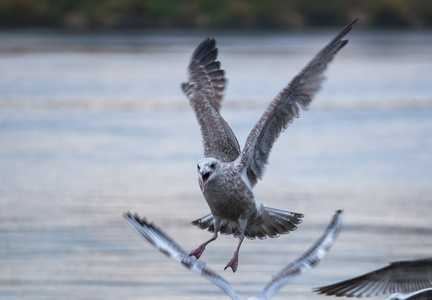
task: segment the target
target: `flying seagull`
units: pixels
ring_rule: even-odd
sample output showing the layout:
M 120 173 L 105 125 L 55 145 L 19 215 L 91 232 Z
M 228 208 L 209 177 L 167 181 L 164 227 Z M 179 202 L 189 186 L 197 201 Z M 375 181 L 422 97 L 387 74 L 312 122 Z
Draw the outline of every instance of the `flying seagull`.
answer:
M 394 294 L 398 293 L 398 295 L 394 295 L 388 299 L 423 299 L 418 297 L 429 295 L 429 298 L 423 298 L 432 300 L 432 293 L 430 290 L 432 287 L 432 257 L 424 259 L 392 262 L 388 266 L 354 278 L 330 285 L 317 288 L 313 290 L 320 294 L 351 297 L 370 297 Z
M 203 262 L 191 257 L 186 251 L 164 232 L 153 224 L 148 222 L 145 218 L 140 218 L 137 214 L 133 215 L 129 212 L 123 214 L 123 216 L 134 231 L 140 236 L 144 238 L 152 244 L 161 252 L 182 265 L 207 279 L 224 291 L 232 300 L 244 300 L 233 289 L 228 282 Z M 250 298 L 247 300 L 268 300 L 284 286 L 297 276 L 306 272 L 317 265 L 320 260 L 325 256 L 333 244 L 340 230 L 342 223 L 342 211 L 338 210 L 334 215 L 324 234 L 317 240 L 313 246 L 309 249 L 300 257 L 280 270 L 278 274 L 271 280 L 257 297 Z
M 192 222 L 200 228 L 214 233 L 212 237 L 190 253 L 198 259 L 207 245 L 218 237 L 218 232 L 225 234 L 232 234 L 239 239 L 237 249 L 225 268 L 231 267 L 234 273 L 237 269 L 239 250 L 245 237 L 252 239 L 257 237 L 261 239 L 268 237 L 274 238 L 294 230 L 302 222 L 303 214 L 271 208 L 256 200 L 252 191 L 258 180 L 262 179 L 272 146 L 279 136 L 300 113 L 300 108 L 306 109 L 321 86 L 326 68 L 338 51 L 349 42 L 342 38 L 349 32 L 356 20 L 347 26 L 303 68 L 299 74 L 288 84 L 270 104 L 247 138 L 244 148 L 241 150 L 233 131 L 219 113 L 220 106 L 227 81 L 217 59 L 218 52 L 215 40 L 211 38 L 205 40 L 194 50 L 188 69 L 188 80 L 181 85 L 183 91 L 187 96 L 200 125 L 204 149 L 204 158 L 197 163 L 199 185 L 212 213 Z

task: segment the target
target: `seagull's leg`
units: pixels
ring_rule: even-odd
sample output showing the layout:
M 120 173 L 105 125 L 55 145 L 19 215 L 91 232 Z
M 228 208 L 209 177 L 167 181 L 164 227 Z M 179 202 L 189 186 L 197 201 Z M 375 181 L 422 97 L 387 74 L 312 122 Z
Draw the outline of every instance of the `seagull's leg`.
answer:
M 245 236 L 245 232 L 247 223 L 247 219 L 245 220 L 240 220 L 240 227 L 241 233 L 239 236 L 239 242 L 236 250 L 232 258 L 225 267 L 224 270 L 225 270 L 229 267 L 231 267 L 233 272 L 236 272 L 238 265 L 238 259 L 240 247 L 243 241 Z
M 215 240 L 218 236 L 217 232 L 215 232 L 212 237 L 207 241 L 199 246 L 199 247 L 194 250 L 192 250 L 189 254 L 189 256 L 195 256 L 197 260 L 198 259 L 199 259 L 203 252 L 204 252 L 206 245 Z
M 243 233 L 240 237 L 239 235 L 239 243 L 237 249 L 234 254 L 232 258 L 225 267 L 224 270 L 225 270 L 229 267 L 231 267 L 234 273 L 235 272 L 236 272 L 238 265 L 238 260 L 239 250 L 242 243 L 244 239 L 244 235 Z
M 218 233 L 220 229 L 221 220 L 219 218 L 215 217 L 214 218 L 214 233 L 212 237 L 207 241 L 202 244 L 197 248 L 189 253 L 189 256 L 195 256 L 197 260 L 198 259 L 199 259 L 203 252 L 204 252 L 205 248 L 210 242 L 214 241 L 218 237 Z

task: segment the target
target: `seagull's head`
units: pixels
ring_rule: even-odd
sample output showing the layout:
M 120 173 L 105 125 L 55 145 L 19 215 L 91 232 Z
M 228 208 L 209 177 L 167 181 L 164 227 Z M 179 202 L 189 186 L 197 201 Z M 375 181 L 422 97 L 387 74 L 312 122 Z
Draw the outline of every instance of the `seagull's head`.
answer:
M 203 192 L 207 184 L 213 180 L 217 174 L 220 168 L 220 164 L 221 164 L 219 160 L 215 158 L 208 157 L 203 159 L 198 162 L 197 167 L 199 184 Z

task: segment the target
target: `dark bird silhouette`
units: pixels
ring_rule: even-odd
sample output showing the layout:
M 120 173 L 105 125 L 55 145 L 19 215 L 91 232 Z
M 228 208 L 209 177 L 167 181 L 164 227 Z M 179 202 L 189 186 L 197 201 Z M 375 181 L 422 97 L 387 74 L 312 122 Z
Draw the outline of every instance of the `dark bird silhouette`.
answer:
M 330 285 L 317 288 L 313 290 L 320 294 L 351 297 L 368 297 L 388 295 L 398 293 L 397 299 L 418 299 L 405 297 L 415 297 L 415 295 L 408 295 L 411 293 L 415 293 L 421 290 L 432 288 L 432 257 L 424 259 L 392 262 L 388 266 L 354 278 Z M 431 291 L 426 291 L 423 296 L 427 295 L 431 296 Z M 421 297 L 423 295 L 418 293 L 416 297 Z M 427 299 L 432 300 L 432 297 Z

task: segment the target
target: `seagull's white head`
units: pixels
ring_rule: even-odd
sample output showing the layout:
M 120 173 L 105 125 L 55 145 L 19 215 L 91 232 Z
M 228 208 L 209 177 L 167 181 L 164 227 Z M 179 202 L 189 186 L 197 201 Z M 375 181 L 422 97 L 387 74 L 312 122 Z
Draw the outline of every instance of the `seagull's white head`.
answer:
M 220 169 L 221 162 L 218 159 L 209 157 L 200 160 L 197 165 L 198 176 L 199 184 L 203 192 L 205 188 L 208 183 L 214 180 L 217 176 L 218 172 Z

